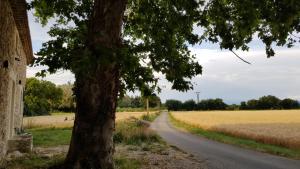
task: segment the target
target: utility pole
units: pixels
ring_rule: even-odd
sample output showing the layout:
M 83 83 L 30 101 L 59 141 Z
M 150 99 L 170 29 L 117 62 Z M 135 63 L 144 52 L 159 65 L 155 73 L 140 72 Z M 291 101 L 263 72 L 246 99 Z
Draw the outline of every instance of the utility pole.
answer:
M 147 95 L 146 100 L 146 106 L 147 112 L 147 116 L 149 116 L 149 99 Z
M 199 98 L 200 92 L 195 92 L 197 95 L 197 103 L 199 103 Z

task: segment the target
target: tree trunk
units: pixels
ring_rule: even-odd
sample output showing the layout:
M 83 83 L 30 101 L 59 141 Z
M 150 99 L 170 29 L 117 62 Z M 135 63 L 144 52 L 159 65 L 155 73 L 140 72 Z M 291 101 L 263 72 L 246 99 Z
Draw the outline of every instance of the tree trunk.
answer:
M 118 92 L 119 78 L 119 71 L 115 68 L 106 68 L 106 70 L 101 69 L 95 70 L 93 78 L 76 77 L 76 84 L 77 110 L 72 134 L 72 138 L 69 150 L 65 164 L 65 168 L 76 169 L 110 169 L 114 168 L 113 157 L 114 148 L 113 143 L 113 132 L 115 125 L 115 119 L 116 101 Z
M 117 97 L 119 90 L 120 81 L 119 66 L 116 60 L 111 60 L 108 62 L 98 62 L 104 64 L 99 64 L 95 66 L 87 72 L 75 72 L 76 81 L 75 86 L 76 101 L 77 105 L 74 126 L 69 151 L 65 163 L 64 168 L 69 169 L 114 169 L 113 155 L 114 151 L 113 138 L 113 133 L 115 125 L 115 116 Z M 101 54 L 101 52 L 97 51 L 98 47 L 103 47 L 110 50 L 114 53 L 116 48 L 120 48 L 122 44 L 121 37 L 121 31 L 122 21 L 127 0 L 95 0 L 92 15 L 90 19 L 87 47 L 91 52 L 94 58 L 104 59 L 108 57 Z M 90 56 L 82 56 L 86 57 Z

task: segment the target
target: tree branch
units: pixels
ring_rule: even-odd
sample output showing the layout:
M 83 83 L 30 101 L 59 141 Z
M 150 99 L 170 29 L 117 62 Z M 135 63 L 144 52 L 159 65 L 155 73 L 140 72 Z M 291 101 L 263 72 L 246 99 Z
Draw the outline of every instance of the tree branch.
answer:
M 290 35 L 296 38 L 300 39 L 300 37 L 293 34 L 291 32 Z
M 244 62 L 251 65 L 251 63 L 245 60 L 235 53 L 234 51 L 230 50 L 235 56 Z

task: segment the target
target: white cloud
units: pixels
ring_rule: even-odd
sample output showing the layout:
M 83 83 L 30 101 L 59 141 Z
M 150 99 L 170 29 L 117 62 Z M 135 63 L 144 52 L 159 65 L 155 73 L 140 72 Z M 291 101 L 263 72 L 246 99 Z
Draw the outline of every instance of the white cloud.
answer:
M 195 91 L 201 91 L 200 95 L 202 99 L 209 98 L 215 98 L 217 97 L 222 98 L 229 103 L 237 103 L 243 100 L 260 97 L 260 96 L 269 94 L 277 96 L 281 98 L 288 97 L 300 100 L 300 92 L 299 88 L 300 84 L 300 71 L 299 67 L 300 59 L 300 49 L 284 49 L 276 51 L 276 56 L 268 59 L 263 50 L 260 50 L 245 52 L 238 51 L 237 53 L 242 57 L 252 63 L 252 65 L 245 64 L 237 58 L 230 52 L 226 51 L 216 50 L 201 49 L 191 48 L 192 52 L 197 55 L 197 59 L 203 67 L 203 75 L 195 78 L 193 80 L 196 84 L 193 91 L 189 91 L 185 93 L 180 93 L 167 89 L 164 90 L 160 95 L 163 100 L 174 98 L 182 100 L 196 99 Z

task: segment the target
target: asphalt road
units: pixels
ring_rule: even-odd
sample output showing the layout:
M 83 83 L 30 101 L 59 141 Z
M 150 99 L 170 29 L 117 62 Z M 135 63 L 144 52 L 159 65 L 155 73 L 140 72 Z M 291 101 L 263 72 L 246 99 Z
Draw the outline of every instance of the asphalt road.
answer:
M 246 149 L 235 146 L 222 143 L 210 140 L 175 129 L 169 122 L 167 112 L 163 112 L 153 123 L 151 127 L 158 132 L 161 137 L 170 144 L 175 146 L 187 152 L 192 154 L 200 160 L 205 160 L 206 164 L 209 169 L 300 169 L 300 160 L 294 160 L 286 158 L 268 154 Z

